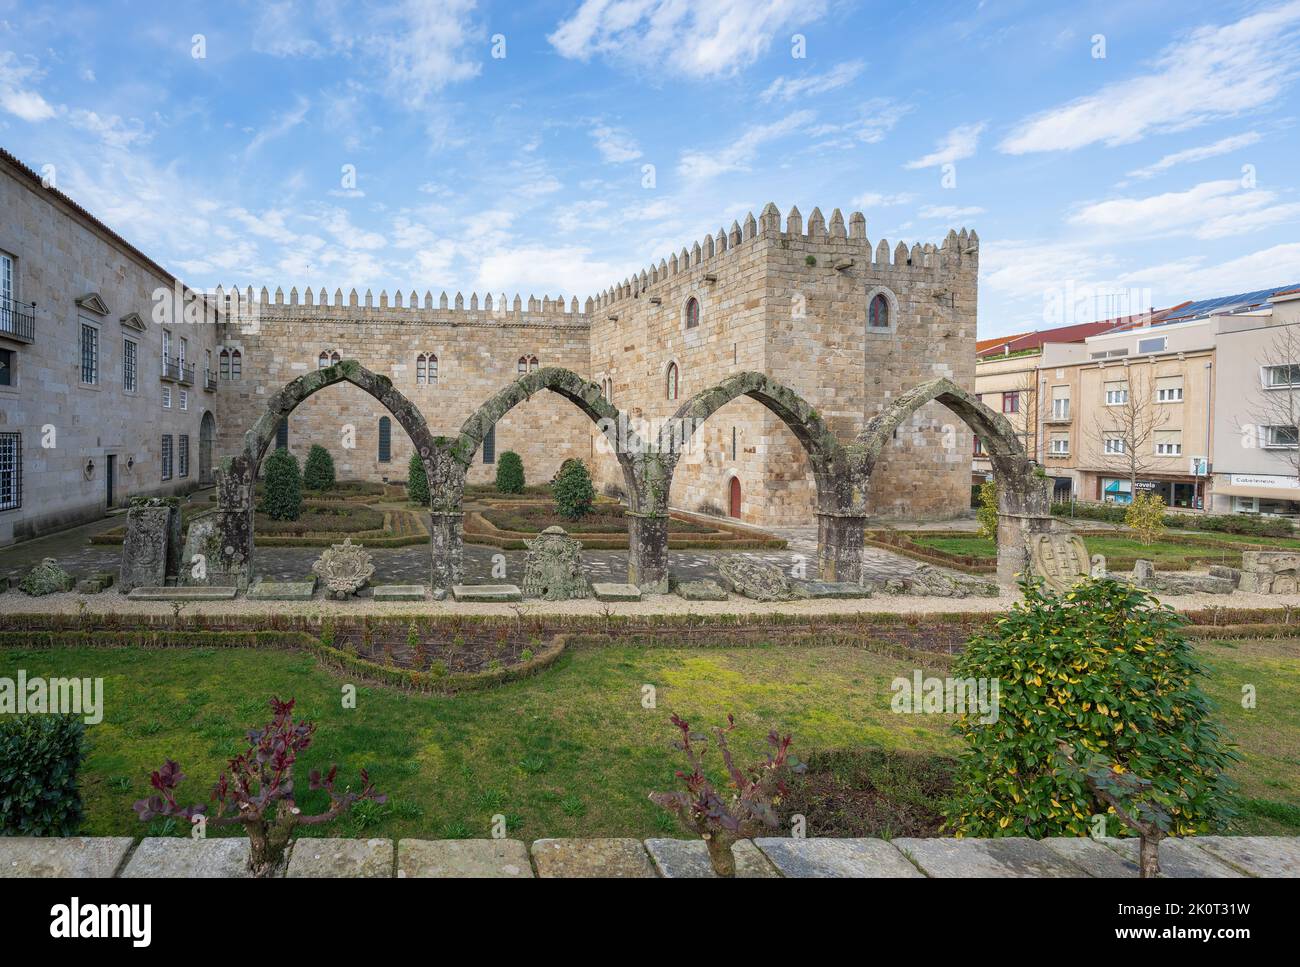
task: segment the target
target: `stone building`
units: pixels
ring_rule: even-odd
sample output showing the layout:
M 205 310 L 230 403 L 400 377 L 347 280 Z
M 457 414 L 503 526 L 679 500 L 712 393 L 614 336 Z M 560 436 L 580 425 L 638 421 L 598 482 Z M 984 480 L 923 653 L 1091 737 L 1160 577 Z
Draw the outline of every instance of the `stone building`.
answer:
M 64 194 L 43 186 L 40 175 L 0 149 L 0 545 L 97 518 L 134 495 L 176 493 L 196 486 L 211 466 L 217 386 L 209 362 L 218 339 L 217 325 L 165 312 L 178 301 L 198 295 Z
M 5 154 L 0 249 L 14 281 L 5 294 L 11 315 L 0 318 L 0 350 L 13 380 L 0 388 L 0 430 L 21 445 L 17 463 L 0 441 L 0 502 L 20 485 L 26 493 L 0 507 L 0 544 L 94 517 L 134 495 L 169 493 L 207 481 L 214 461 L 241 450 L 244 435 L 284 384 L 308 371 L 348 358 L 385 377 L 421 410 L 434 434 L 453 436 L 484 401 L 524 372 L 554 365 L 594 381 L 644 438 L 695 394 L 742 370 L 764 373 L 802 396 L 845 443 L 905 390 L 939 376 L 971 389 L 974 379 L 978 236 L 951 231 L 941 246 L 868 241 L 865 216 L 789 211 L 784 220 L 773 205 L 586 299 L 368 292 L 316 289 L 228 289 L 187 304 L 197 295 L 61 193 L 45 189 L 35 173 Z M 672 507 L 732 516 L 762 526 L 813 522 L 814 483 L 804 451 L 794 434 L 764 405 L 743 396 L 720 409 L 688 440 L 669 498 Z M 895 432 L 870 489 L 871 512 L 886 517 L 947 517 L 963 512 L 968 503 L 970 432 L 947 408 L 931 402 Z M 315 442 L 331 450 L 340 479 L 405 480 L 412 444 L 380 402 L 345 382 L 309 398 L 282 423 L 277 441 L 302 459 Z M 543 392 L 506 413 L 485 439 L 468 474 L 470 484 L 492 480 L 496 455 L 511 449 L 522 455 L 529 483 L 547 481 L 568 456 L 586 460 L 602 490 L 619 493 L 624 480 L 604 438 L 574 404 Z M 79 338 L 95 343 L 95 382 L 81 382 Z M 4 319 L 26 317 L 35 301 L 36 337 L 6 331 Z M 59 447 L 42 450 L 39 435 L 47 423 L 59 429 Z M 160 325 L 158 305 L 175 305 L 179 323 Z

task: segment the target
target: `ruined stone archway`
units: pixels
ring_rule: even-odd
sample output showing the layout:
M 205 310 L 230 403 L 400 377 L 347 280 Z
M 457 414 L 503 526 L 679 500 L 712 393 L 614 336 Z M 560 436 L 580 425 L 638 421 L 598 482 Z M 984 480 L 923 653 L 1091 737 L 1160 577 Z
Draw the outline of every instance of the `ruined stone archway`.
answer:
M 853 447 L 856 472 L 861 476 L 864 499 L 875 466 L 896 429 L 917 410 L 929 402 L 938 402 L 948 408 L 980 437 L 992 465 L 998 490 L 999 516 L 998 539 L 998 581 L 1011 584 L 1029 566 L 1028 545 L 1032 535 L 1051 531 L 1050 494 L 1046 476 L 1030 458 L 1008 420 L 947 378 L 937 378 L 912 388 L 900 396 L 888 407 L 868 421 Z
M 666 550 L 667 542 L 666 513 L 661 521 L 656 513 L 655 482 L 659 478 L 657 454 L 650 454 L 618 410 L 604 396 L 599 385 L 561 367 L 545 367 L 520 376 L 478 407 L 454 438 L 438 438 L 434 472 L 430 475 L 435 565 L 435 585 L 445 587 L 460 582 L 462 574 L 463 520 L 462 504 L 467 471 L 489 430 L 514 407 L 545 390 L 567 399 L 590 418 L 605 437 L 623 472 L 628 500 L 629 553 L 628 581 L 653 594 L 667 591 Z
M 345 361 L 297 377 L 271 397 L 263 414 L 244 435 L 243 446 L 239 454 L 223 459 L 216 474 L 219 506 L 217 523 L 218 551 L 216 564 L 208 560 L 209 580 L 246 586 L 252 577 L 254 500 L 253 491 L 257 470 L 282 421 L 305 400 L 326 387 L 342 382 L 348 382 L 364 390 L 385 406 L 406 431 L 433 481 L 437 444 L 419 410 L 394 387 L 388 378 L 371 372 L 354 359 Z M 437 548 L 435 540 L 433 550 L 436 561 Z
M 808 457 L 815 478 L 818 522 L 818 567 L 824 581 L 861 581 L 865 514 L 862 508 L 861 484 L 855 471 L 851 453 L 838 440 L 813 407 L 794 391 L 762 373 L 747 371 L 732 376 L 690 398 L 675 413 L 671 423 L 682 428 L 675 438 L 683 445 L 701 424 L 725 405 L 742 396 L 758 401 L 781 420 L 801 443 Z M 676 459 L 668 471 L 670 485 Z M 663 494 L 666 507 L 667 491 Z

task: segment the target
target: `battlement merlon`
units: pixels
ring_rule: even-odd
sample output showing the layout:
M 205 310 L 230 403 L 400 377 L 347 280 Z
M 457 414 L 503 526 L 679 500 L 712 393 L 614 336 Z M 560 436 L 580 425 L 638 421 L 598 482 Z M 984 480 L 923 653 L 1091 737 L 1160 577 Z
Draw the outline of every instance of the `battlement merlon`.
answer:
M 941 245 L 914 243 L 910 248 L 900 240 L 892 251 L 887 240 L 882 239 L 874 247 L 867 237 L 866 215 L 855 211 L 850 214 L 847 225 L 840 210 L 834 209 L 828 224 L 818 207 L 808 215 L 806 230 L 799 208 L 792 206 L 786 217 L 785 231 L 781 231 L 781 214 L 774 203 L 768 203 L 756 219 L 751 211 L 742 222 L 733 220 L 730 229 L 725 228 L 667 257 L 601 292 L 596 299 L 596 309 L 602 309 L 625 298 L 634 297 L 659 282 L 709 263 L 754 240 L 820 242 L 839 248 L 847 244 L 857 251 L 874 272 L 905 266 L 932 269 L 937 276 L 978 272 L 979 236 L 973 229 L 950 230 Z

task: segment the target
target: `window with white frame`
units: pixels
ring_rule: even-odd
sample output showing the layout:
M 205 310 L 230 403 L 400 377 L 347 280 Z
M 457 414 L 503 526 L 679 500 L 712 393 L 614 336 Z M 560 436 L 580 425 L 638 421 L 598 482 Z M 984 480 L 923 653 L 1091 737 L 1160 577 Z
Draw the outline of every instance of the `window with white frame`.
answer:
M 1300 385 L 1300 364 L 1286 364 L 1263 367 L 1264 386 L 1271 389 L 1280 388 L 1287 388 Z
M 21 435 L 15 432 L 0 433 L 0 511 L 15 509 L 21 506 L 22 492 L 22 460 Z
M 1182 449 L 1181 431 L 1171 430 L 1157 430 L 1154 434 L 1154 445 L 1156 456 L 1181 456 Z
M 122 383 L 123 391 L 129 393 L 136 393 L 138 372 L 138 345 L 135 340 L 127 338 L 123 340 L 123 360 Z
M 1070 451 L 1068 434 L 1054 434 L 1050 437 L 1049 444 L 1049 454 L 1053 456 L 1067 456 Z
M 179 396 L 179 409 L 183 411 L 188 411 L 188 391 L 184 389 L 178 390 Z
M 80 327 L 80 365 L 81 383 L 85 385 L 96 385 L 98 381 L 99 354 L 98 349 L 98 337 L 99 333 L 97 327 L 83 323 Z
M 1104 453 L 1111 455 L 1121 455 L 1126 453 L 1126 440 L 1121 436 L 1109 435 L 1104 438 Z
M 1129 385 L 1127 381 L 1114 381 L 1105 384 L 1105 399 L 1106 405 L 1120 405 L 1127 404 L 1129 400 Z
M 438 375 L 438 357 L 432 353 L 421 353 L 417 356 L 416 367 L 416 374 L 417 384 L 426 385 L 432 385 L 436 383 Z
M 1263 444 L 1265 448 L 1278 449 L 1294 449 L 1300 446 L 1300 434 L 1295 426 L 1279 425 L 1263 426 Z
M 162 388 L 162 408 L 171 408 L 172 404 L 172 396 L 171 387 L 165 384 Z
M 1068 385 L 1052 387 L 1052 418 L 1059 420 L 1070 419 L 1070 389 Z
M 14 307 L 13 302 L 15 294 L 14 289 L 15 282 L 14 261 L 9 255 L 0 253 L 0 332 L 14 332 L 17 324 L 14 314 Z
M 1169 403 L 1182 402 L 1184 397 L 1183 376 L 1169 376 L 1167 377 L 1157 377 L 1156 382 L 1156 402 L 1161 403 Z

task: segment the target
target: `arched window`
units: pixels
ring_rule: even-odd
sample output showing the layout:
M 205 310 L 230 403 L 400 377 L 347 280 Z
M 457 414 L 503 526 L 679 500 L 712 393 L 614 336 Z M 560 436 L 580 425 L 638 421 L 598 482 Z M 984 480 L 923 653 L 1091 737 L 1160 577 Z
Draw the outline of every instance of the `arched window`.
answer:
M 891 326 L 889 301 L 883 293 L 877 293 L 871 300 L 868 311 L 868 323 L 871 328 L 878 329 L 887 329 Z
M 222 380 L 230 380 L 230 373 L 231 359 L 229 350 L 223 348 L 219 353 L 218 359 L 219 365 L 219 375 Z
M 378 427 L 378 461 L 386 463 L 391 461 L 391 421 L 389 417 L 384 416 L 379 418 Z
M 677 364 L 674 362 L 669 364 L 666 374 L 666 400 L 676 400 L 678 397 L 679 374 Z
M 534 355 L 525 355 L 518 358 L 517 369 L 519 375 L 523 375 L 529 372 L 538 370 L 539 364 L 538 358 Z
M 328 352 L 321 352 L 318 358 L 318 369 L 322 369 L 327 368 L 330 364 Z
M 435 383 L 438 375 L 438 357 L 432 353 L 420 353 L 417 358 L 417 383 L 428 385 Z
M 241 380 L 242 358 L 239 348 L 230 351 L 229 372 L 229 380 Z
M 700 319 L 700 306 L 698 301 L 694 296 L 687 300 L 684 311 L 685 327 L 689 329 L 698 327 Z
M 613 397 L 614 383 L 612 377 L 604 377 L 601 384 L 602 388 L 602 394 L 609 403 L 613 404 Z

